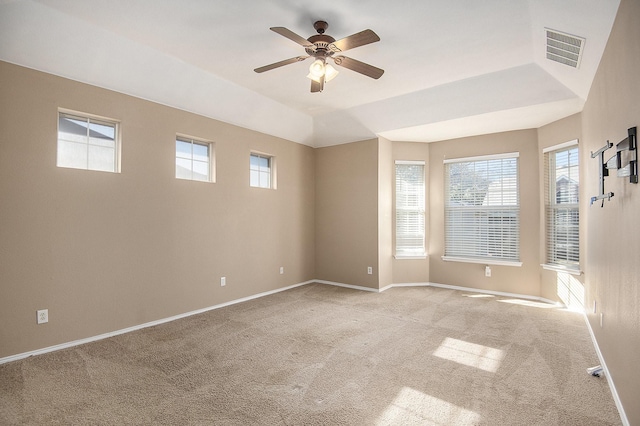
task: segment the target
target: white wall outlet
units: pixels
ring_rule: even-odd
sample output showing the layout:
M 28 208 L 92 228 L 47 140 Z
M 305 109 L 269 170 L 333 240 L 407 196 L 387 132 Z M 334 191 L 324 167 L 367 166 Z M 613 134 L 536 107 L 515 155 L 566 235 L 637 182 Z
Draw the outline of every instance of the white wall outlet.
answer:
M 373 268 L 369 266 L 367 269 L 367 273 L 369 274 L 373 274 Z
M 285 267 L 281 266 L 279 272 L 280 274 L 284 274 L 284 268 Z
M 226 284 L 226 277 L 221 277 L 220 280 L 220 284 L 221 286 L 225 286 Z
M 486 266 L 485 269 L 485 277 L 491 277 L 491 268 L 490 266 Z
M 48 309 L 45 309 L 41 310 L 37 310 L 37 324 L 43 324 L 48 322 Z

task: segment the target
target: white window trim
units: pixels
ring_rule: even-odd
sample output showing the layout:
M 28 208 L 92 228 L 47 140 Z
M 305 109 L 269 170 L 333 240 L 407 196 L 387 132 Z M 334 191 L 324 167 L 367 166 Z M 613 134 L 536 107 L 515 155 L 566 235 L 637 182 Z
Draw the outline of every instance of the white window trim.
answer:
M 423 209 L 423 213 L 425 220 L 424 238 L 423 245 L 424 251 L 420 252 L 403 254 L 397 252 L 397 241 L 394 249 L 395 252 L 394 259 L 399 260 L 422 260 L 427 258 L 426 246 L 427 242 L 426 227 L 426 204 Z M 423 166 L 423 180 L 426 192 L 426 161 L 422 160 L 395 160 L 394 165 L 418 165 Z M 396 236 L 397 239 L 397 223 L 395 222 L 397 219 L 397 211 L 394 220 Z M 395 186 L 394 184 L 394 198 L 397 196 Z M 395 166 L 394 168 L 394 182 L 395 180 Z M 396 209 L 395 202 L 394 204 L 394 212 Z M 425 196 L 425 205 L 426 203 L 426 194 Z
M 428 254 L 422 255 L 407 255 L 395 254 L 394 257 L 397 260 L 423 260 L 428 258 Z
M 443 164 L 480 161 L 489 160 L 505 159 L 512 158 L 519 158 L 519 152 L 513 152 L 509 153 L 493 154 L 486 155 L 460 158 L 444 159 Z
M 452 256 L 441 256 L 442 260 L 445 261 L 455 262 L 480 264 L 505 266 L 520 267 L 524 264 L 520 261 L 490 260 L 492 259 L 469 258 Z
M 540 264 L 543 269 L 558 272 L 562 272 L 574 275 L 583 275 L 579 261 L 579 264 L 572 267 L 567 265 L 546 263 Z M 572 148 L 579 145 L 579 139 L 574 139 L 569 141 L 544 148 L 542 152 L 544 160 L 546 161 L 546 154 L 556 151 Z M 547 210 L 547 200 L 544 198 L 545 220 L 545 227 L 544 231 L 545 239 L 544 243 L 545 249 L 545 260 L 547 257 L 547 252 L 546 252 L 548 244 L 547 237 L 547 228 L 548 224 L 546 223 L 547 217 L 546 208 Z M 546 174 L 547 167 L 545 164 L 544 170 Z M 547 180 L 548 176 L 545 176 L 545 186 Z M 544 191 L 548 191 L 549 188 L 544 188 Z
M 561 272 L 569 274 L 578 276 L 583 274 L 583 271 L 579 268 L 571 268 L 563 265 L 555 264 L 542 264 L 540 265 L 543 269 L 557 272 Z
M 256 155 L 265 158 L 269 158 L 270 172 L 270 187 L 252 186 L 250 181 L 250 188 L 265 189 L 270 189 L 277 190 L 277 175 L 276 160 L 276 156 L 268 153 L 259 151 L 251 150 L 250 153 L 250 159 L 252 155 Z
M 419 165 L 426 166 L 426 162 L 421 160 L 395 160 L 395 164 L 406 165 Z
M 177 133 L 174 142 L 174 144 L 176 140 L 183 140 L 183 142 L 188 142 L 205 145 L 208 145 L 209 157 L 209 180 L 204 181 L 195 179 L 180 178 L 175 175 L 176 179 L 198 182 L 211 183 L 215 183 L 216 181 L 215 149 L 215 143 L 211 141 L 204 139 L 181 133 Z M 175 150 L 175 144 L 174 147 Z
M 58 143 L 59 125 L 60 114 L 70 115 L 81 119 L 86 118 L 104 122 L 115 125 L 114 137 L 115 139 L 115 158 L 114 171 L 107 171 L 91 169 L 84 169 L 61 166 L 57 166 L 57 159 L 56 162 L 56 166 L 62 168 L 69 169 L 104 172 L 109 173 L 121 173 L 121 147 L 122 143 L 121 130 L 121 121 L 116 119 L 79 111 L 63 108 L 58 108 L 56 116 L 56 127 L 57 131 L 56 138 L 56 143 Z M 56 148 L 56 157 L 57 155 L 57 146 Z
M 543 154 L 549 153 L 550 152 L 559 150 L 572 147 L 578 145 L 579 143 L 578 139 L 574 139 L 574 140 L 548 147 L 543 149 Z

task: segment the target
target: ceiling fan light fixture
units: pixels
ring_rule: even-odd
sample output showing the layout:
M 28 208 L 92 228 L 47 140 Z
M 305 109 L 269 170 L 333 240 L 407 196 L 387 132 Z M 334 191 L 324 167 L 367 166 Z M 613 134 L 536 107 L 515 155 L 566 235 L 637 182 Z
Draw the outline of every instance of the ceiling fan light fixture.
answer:
M 310 75 L 311 75 L 316 78 L 319 79 L 325 74 L 325 61 L 322 59 L 318 58 L 310 65 L 309 69 Z
M 337 76 L 339 72 L 333 67 L 329 64 L 326 64 L 325 69 L 325 82 L 329 82 L 330 81 Z
M 313 73 L 309 73 L 306 77 L 318 83 L 320 83 L 321 79 L 321 77 L 317 77 L 313 75 L 311 74 Z

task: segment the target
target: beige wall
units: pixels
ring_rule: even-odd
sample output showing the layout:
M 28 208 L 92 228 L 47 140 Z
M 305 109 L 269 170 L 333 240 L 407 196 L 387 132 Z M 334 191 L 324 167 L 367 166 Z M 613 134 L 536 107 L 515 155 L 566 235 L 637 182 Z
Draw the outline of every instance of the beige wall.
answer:
M 381 289 L 391 284 L 428 281 L 428 260 L 395 260 L 393 256 L 395 244 L 394 219 L 394 161 L 398 159 L 424 160 L 428 163 L 429 144 L 392 142 L 384 138 L 316 149 L 316 204 L 317 208 L 316 263 L 317 279 Z M 374 266 L 374 275 L 366 275 L 366 266 Z M 377 259 L 374 265 L 370 259 Z
M 315 217 L 314 152 L 311 148 L 135 98 L 0 62 L 0 287 L 0 357 L 15 354 L 105 333 L 290 285 L 315 278 Z M 120 120 L 122 135 L 122 173 L 116 174 L 60 168 L 56 167 L 57 111 L 60 107 Z M 207 183 L 177 180 L 174 175 L 176 133 L 184 133 L 210 140 L 216 143 L 217 183 Z M 278 190 L 249 188 L 249 150 L 257 150 L 277 156 Z M 49 309 L 49 324 L 36 325 L 36 309 Z M 220 276 L 227 276 L 227 286 L 220 287 Z M 279 275 L 279 266 L 285 266 L 285 275 Z
M 377 139 L 364 141 L 316 149 L 316 279 L 379 289 L 378 253 L 378 154 L 379 144 Z M 369 266 L 373 267 L 373 275 L 366 274 Z
M 426 187 L 426 210 L 425 214 L 426 238 L 425 244 L 427 253 L 429 253 L 429 229 L 430 217 L 429 194 L 429 171 L 430 167 L 429 160 L 429 148 L 431 144 L 407 142 L 393 142 L 393 157 L 390 163 L 395 164 L 396 160 L 417 161 L 425 161 Z M 429 258 L 424 259 L 393 259 L 393 283 L 425 283 L 429 282 Z M 393 230 L 393 249 L 395 252 L 395 227 Z M 395 218 L 395 197 L 393 200 L 393 217 Z M 395 190 L 395 167 L 394 174 L 391 178 Z M 393 222 L 395 226 L 395 219 Z
M 539 161 L 540 209 L 539 243 L 540 247 L 540 263 L 544 264 L 546 260 L 545 219 L 544 180 L 544 149 L 550 147 L 577 139 L 579 143 L 580 161 L 588 162 L 582 142 L 581 129 L 581 114 L 576 114 L 542 127 L 538 129 Z M 573 309 L 583 310 L 584 306 L 584 274 L 576 275 L 541 268 L 541 296 L 549 300 L 561 302 Z M 581 219 L 580 228 L 580 241 L 581 265 L 584 265 L 584 258 L 586 234 L 586 221 Z M 587 197 L 584 186 L 580 187 L 580 199 L 584 201 Z M 580 170 L 585 170 L 583 164 Z
M 586 196 L 581 205 L 587 228 L 585 264 L 586 305 L 589 320 L 631 425 L 640 424 L 640 405 L 637 400 L 640 393 L 640 369 L 638 363 L 640 351 L 640 184 L 630 184 L 627 179 L 615 177 L 615 172 L 605 180 L 605 190 L 614 192 L 614 197 L 601 208 L 599 203 L 589 207 L 589 198 L 598 194 L 598 161 L 589 157 L 590 151 L 597 151 L 609 140 L 615 144 L 626 137 L 628 128 L 640 125 L 640 2 L 636 0 L 621 0 L 616 20 L 582 115 L 583 146 L 581 159 L 584 163 Z M 593 300 L 597 302 L 597 313 L 592 313 Z M 612 148 L 605 155 L 606 160 L 614 153 Z M 599 325 L 603 313 L 603 326 Z
M 394 283 L 393 264 L 393 252 L 394 248 L 393 231 L 394 224 L 393 211 L 394 176 L 395 170 L 392 158 L 393 146 L 393 142 L 379 137 L 378 144 L 379 148 L 378 155 L 378 270 L 379 274 L 378 285 L 380 290 Z
M 539 204 L 538 157 L 537 130 L 523 130 L 430 143 L 429 185 L 430 189 L 430 228 L 429 249 L 430 281 L 435 283 L 468 287 L 488 290 L 540 296 L 539 223 L 540 219 Z M 443 261 L 444 249 L 444 171 L 443 160 L 448 159 L 506 153 L 519 152 L 520 226 L 520 259 L 524 265 L 520 267 L 491 265 L 492 277 L 485 277 L 485 264 L 480 264 Z

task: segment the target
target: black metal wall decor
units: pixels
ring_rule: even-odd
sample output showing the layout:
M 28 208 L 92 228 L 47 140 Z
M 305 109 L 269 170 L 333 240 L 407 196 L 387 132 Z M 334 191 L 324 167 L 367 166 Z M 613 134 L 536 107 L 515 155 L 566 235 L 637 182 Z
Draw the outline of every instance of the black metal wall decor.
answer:
M 605 152 L 614 146 L 607 140 L 607 144 L 595 152 L 591 152 L 591 158 L 599 157 L 600 194 L 591 198 L 591 204 L 598 200 L 602 200 L 602 208 L 604 205 L 604 200 L 610 200 L 614 195 L 613 191 L 605 193 L 604 183 L 605 177 L 609 176 L 609 170 L 617 170 L 617 177 L 629 177 L 629 183 L 638 184 L 638 160 L 637 137 L 637 127 L 628 128 L 628 137 L 616 144 L 616 153 L 605 162 L 604 157 Z
M 616 155 L 609 159 L 607 168 L 612 169 L 617 169 L 617 177 L 629 177 L 630 183 L 638 184 L 638 162 L 637 139 L 637 127 L 632 128 L 628 129 L 628 137 L 616 145 Z
M 591 197 L 591 205 L 598 200 L 602 200 L 602 206 L 604 206 L 604 200 L 610 200 L 614 196 L 613 192 L 604 193 L 604 189 L 605 177 L 609 176 L 609 172 L 607 166 L 607 164 L 604 160 L 604 152 L 614 145 L 607 140 L 607 144 L 594 153 L 595 152 L 591 152 L 591 158 L 599 157 L 599 172 L 600 188 L 600 192 L 598 196 Z

